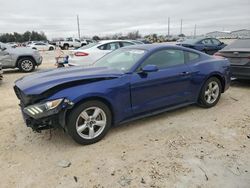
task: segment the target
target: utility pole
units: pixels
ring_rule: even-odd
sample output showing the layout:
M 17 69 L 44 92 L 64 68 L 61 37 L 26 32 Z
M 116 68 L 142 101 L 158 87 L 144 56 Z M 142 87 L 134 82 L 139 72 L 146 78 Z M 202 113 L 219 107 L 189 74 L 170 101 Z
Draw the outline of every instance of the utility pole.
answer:
M 183 20 L 181 18 L 181 25 L 180 30 L 180 34 L 182 34 L 182 22 Z
M 77 22 L 78 30 L 78 34 L 79 40 L 81 40 L 80 31 L 79 20 L 79 16 L 77 14 Z
M 194 32 L 194 37 L 196 37 L 196 25 L 195 23 Z
M 168 39 L 170 36 L 170 17 L 168 17 Z

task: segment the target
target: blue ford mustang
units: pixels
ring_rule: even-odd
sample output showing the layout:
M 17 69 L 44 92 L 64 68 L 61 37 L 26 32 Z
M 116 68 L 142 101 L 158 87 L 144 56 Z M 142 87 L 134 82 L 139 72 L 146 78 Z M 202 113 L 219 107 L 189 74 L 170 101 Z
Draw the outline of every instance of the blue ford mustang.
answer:
M 78 67 L 62 68 L 33 74 L 22 78 L 16 81 L 14 88 L 16 95 L 20 100 L 20 104 L 26 124 L 34 130 L 39 132 L 44 129 L 62 127 L 77 142 L 81 144 L 91 144 L 96 142 L 103 138 L 111 126 L 183 106 L 193 104 L 199 104 L 204 107 L 211 107 L 217 104 L 221 94 L 228 89 L 230 82 L 230 77 L 229 62 L 225 59 L 217 59 L 194 50 L 178 46 L 162 45 L 139 45 L 119 49 L 105 56 L 96 62 L 93 66 L 88 68 Z

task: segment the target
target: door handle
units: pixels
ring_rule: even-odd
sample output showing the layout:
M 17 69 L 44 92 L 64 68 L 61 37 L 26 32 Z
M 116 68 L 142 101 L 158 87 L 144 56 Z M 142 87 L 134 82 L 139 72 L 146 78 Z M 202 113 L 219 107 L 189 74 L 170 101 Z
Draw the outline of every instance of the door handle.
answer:
M 185 71 L 183 72 L 182 72 L 178 75 L 182 76 L 189 75 L 191 73 L 189 72 Z

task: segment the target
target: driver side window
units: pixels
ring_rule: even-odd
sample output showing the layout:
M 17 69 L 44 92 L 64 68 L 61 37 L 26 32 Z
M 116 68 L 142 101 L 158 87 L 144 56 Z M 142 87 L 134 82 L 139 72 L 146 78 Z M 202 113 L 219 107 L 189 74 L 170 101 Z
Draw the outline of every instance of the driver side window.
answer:
M 147 65 L 156 65 L 159 69 L 163 69 L 169 67 L 183 64 L 185 63 L 184 52 L 181 50 L 167 49 L 169 50 L 163 50 L 156 52 L 146 59 L 141 66 L 141 68 Z

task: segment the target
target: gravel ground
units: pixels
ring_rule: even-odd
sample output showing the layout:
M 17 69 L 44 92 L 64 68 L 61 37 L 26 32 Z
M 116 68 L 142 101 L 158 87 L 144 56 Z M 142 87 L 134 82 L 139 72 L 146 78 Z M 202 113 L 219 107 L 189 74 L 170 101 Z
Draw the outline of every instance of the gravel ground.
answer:
M 133 122 L 112 129 L 102 141 L 93 145 L 85 146 L 76 145 L 62 130 L 45 131 L 41 133 L 35 133 L 24 124 L 18 105 L 18 101 L 12 89 L 15 80 L 26 75 L 12 70 L 5 70 L 4 79 L 0 86 L 0 96 L 1 100 L 0 111 L 0 180 L 2 188 L 17 187 L 23 188 L 48 187 L 98 188 L 103 187 L 107 188 L 120 187 L 216 187 L 234 187 L 249 188 L 250 182 L 250 83 L 233 82 L 231 88 L 224 94 L 216 107 L 209 109 L 204 109 L 197 106 L 191 106 Z M 54 68 L 53 52 L 43 52 L 44 62 L 38 70 Z

